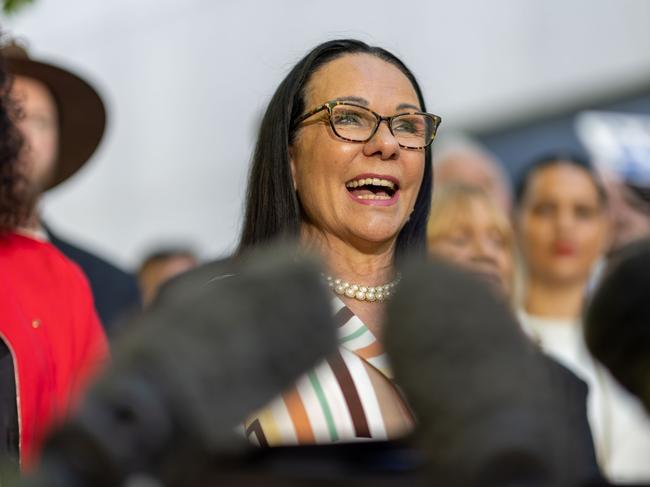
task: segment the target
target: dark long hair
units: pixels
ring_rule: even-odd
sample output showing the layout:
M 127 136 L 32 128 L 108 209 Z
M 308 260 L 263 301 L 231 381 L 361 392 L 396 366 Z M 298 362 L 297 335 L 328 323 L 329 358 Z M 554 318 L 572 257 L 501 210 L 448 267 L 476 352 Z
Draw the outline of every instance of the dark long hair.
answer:
M 603 184 L 596 170 L 589 160 L 584 158 L 580 155 L 570 151 L 559 151 L 546 154 L 532 161 L 526 168 L 516 184 L 515 195 L 516 211 L 520 209 L 529 187 L 531 181 L 534 175 L 541 170 L 548 167 L 558 165 L 569 165 L 583 170 L 590 178 L 596 190 L 601 206 L 607 206 L 607 195 Z
M 5 69 L 3 60 L 0 58 L 0 234 L 6 233 L 22 223 L 28 218 L 31 211 L 31 207 L 26 176 L 21 168 L 18 158 L 22 143 L 22 138 L 14 123 L 18 113 L 17 108 L 9 96 L 11 85 L 10 79 Z
M 244 222 L 238 252 L 277 238 L 298 238 L 301 221 L 301 210 L 299 201 L 294 190 L 290 168 L 289 147 L 293 143 L 296 131 L 295 121 L 305 110 L 305 88 L 315 71 L 327 63 L 344 55 L 357 53 L 373 55 L 395 66 L 408 78 L 416 92 L 422 110 L 427 111 L 421 90 L 413 74 L 397 57 L 382 48 L 369 46 L 358 40 L 345 39 L 326 42 L 316 47 L 295 65 L 276 90 L 263 117 L 249 175 Z M 425 168 L 424 175 L 414 208 L 409 220 L 398 235 L 396 247 L 396 258 L 408 253 L 426 253 L 426 224 L 429 212 L 432 188 L 431 145 L 425 151 Z

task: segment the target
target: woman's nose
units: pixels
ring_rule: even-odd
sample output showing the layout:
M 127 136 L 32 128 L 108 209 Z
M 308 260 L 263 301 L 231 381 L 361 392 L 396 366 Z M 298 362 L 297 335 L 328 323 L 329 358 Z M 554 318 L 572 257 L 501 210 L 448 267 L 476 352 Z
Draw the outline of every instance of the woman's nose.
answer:
M 571 212 L 566 210 L 563 210 L 558 212 L 556 219 L 556 227 L 559 233 L 564 234 L 571 231 L 572 228 L 574 227 L 575 221 Z
M 496 260 L 497 254 L 494 242 L 488 237 L 478 237 L 473 239 L 473 244 L 472 246 L 473 250 L 474 258 L 479 259 L 483 259 L 492 261 Z
M 395 158 L 399 153 L 400 147 L 395 137 L 391 132 L 387 120 L 382 120 L 379 125 L 375 133 L 370 140 L 365 143 L 364 148 L 364 154 L 367 156 L 380 155 L 382 160 L 389 160 Z

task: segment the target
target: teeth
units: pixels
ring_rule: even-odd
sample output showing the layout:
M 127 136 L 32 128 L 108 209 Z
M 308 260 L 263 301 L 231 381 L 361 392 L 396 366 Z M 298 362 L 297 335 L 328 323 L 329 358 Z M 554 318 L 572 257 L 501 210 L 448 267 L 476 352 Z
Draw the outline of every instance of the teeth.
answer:
M 346 183 L 346 187 L 351 188 L 355 188 L 366 185 L 370 185 L 381 186 L 386 187 L 391 189 L 395 189 L 395 184 L 388 180 L 377 178 L 364 178 L 355 180 Z
M 361 195 L 357 196 L 357 199 L 368 200 L 389 200 L 390 198 L 389 196 L 385 195 L 366 194 L 368 195 Z

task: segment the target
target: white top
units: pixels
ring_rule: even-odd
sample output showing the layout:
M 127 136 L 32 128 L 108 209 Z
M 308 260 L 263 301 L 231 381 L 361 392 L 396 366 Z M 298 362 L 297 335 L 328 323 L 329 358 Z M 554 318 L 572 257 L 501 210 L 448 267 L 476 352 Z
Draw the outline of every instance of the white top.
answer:
M 572 371 L 588 384 L 587 413 L 594 440 L 596 453 L 601 468 L 608 479 L 617 482 L 650 482 L 650 417 L 646 413 L 640 401 L 620 386 L 604 367 L 591 356 L 584 341 L 581 321 L 558 318 L 548 318 L 529 315 L 521 309 L 518 314 L 522 329 L 541 347 L 544 352 Z

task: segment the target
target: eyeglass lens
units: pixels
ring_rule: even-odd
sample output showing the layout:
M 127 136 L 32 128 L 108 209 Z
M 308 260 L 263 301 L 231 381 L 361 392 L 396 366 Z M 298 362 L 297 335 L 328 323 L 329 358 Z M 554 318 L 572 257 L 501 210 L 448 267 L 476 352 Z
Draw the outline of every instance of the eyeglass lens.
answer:
M 378 122 L 376 116 L 370 111 L 360 107 L 345 105 L 338 105 L 331 108 L 331 123 L 337 135 L 346 139 L 361 142 L 368 140 L 373 133 Z M 391 125 L 391 130 L 398 143 L 405 147 L 417 148 L 426 146 L 432 140 L 435 130 L 435 122 L 430 116 L 419 114 L 406 114 L 393 117 Z

